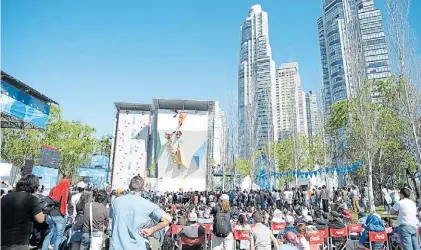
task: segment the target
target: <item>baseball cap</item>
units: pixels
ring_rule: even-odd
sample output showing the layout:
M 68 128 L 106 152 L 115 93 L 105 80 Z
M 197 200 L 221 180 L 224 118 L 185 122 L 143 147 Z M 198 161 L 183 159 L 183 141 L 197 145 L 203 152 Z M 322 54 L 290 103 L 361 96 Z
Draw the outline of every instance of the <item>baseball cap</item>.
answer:
M 295 220 L 294 219 L 291 215 L 287 215 L 285 221 L 289 224 L 293 224 Z
M 192 222 L 197 222 L 197 214 L 195 212 L 191 212 L 190 214 L 189 212 L 188 220 Z
M 361 218 L 366 216 L 366 214 L 365 213 L 361 211 L 362 212 L 359 212 L 358 216 Z
M 229 200 L 229 196 L 227 194 L 223 194 L 220 199 L 223 200 Z
M 303 221 L 306 223 L 312 222 L 313 220 L 311 216 L 307 215 L 303 216 Z
M 86 183 L 85 183 L 82 181 L 81 181 L 77 183 L 77 188 L 83 188 L 83 190 L 86 186 Z

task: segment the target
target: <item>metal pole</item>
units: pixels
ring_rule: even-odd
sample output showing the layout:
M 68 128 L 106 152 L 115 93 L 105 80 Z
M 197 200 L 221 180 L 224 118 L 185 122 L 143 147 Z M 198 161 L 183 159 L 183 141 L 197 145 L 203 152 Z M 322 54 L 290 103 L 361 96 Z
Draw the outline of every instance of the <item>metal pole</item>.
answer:
M 223 169 L 222 170 L 223 174 L 222 179 L 222 190 L 224 193 L 225 189 L 225 165 L 223 165 Z

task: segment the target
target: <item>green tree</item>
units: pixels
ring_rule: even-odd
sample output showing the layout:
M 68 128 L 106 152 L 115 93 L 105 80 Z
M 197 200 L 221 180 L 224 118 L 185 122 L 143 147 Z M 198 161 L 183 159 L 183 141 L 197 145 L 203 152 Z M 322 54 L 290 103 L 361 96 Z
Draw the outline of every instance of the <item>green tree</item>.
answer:
M 95 149 L 96 153 L 110 157 L 111 153 L 112 141 L 112 136 L 109 134 L 105 135 L 102 135 L 100 139 L 96 141 Z
M 97 141 L 93 136 L 95 129 L 78 121 L 67 121 L 62 119 L 61 112 L 58 106 L 51 106 L 50 117 L 45 130 L 3 129 L 3 143 L 1 151 L 3 159 L 17 166 L 23 166 L 24 159 L 33 159 L 37 162 L 39 158 L 41 146 L 46 145 L 59 149 L 61 154 L 60 156 L 59 173 L 68 175 L 73 178 L 76 177 L 78 166 L 85 165 L 89 163 Z
M 244 178 L 246 176 L 250 174 L 250 160 L 248 159 L 240 158 L 235 161 L 235 163 L 236 171 Z

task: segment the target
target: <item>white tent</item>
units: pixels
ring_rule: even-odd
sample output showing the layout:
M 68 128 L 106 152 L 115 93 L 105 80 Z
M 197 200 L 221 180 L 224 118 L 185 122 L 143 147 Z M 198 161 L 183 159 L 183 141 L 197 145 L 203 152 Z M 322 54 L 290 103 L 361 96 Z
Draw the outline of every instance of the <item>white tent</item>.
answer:
M 250 176 L 246 176 L 241 183 L 241 190 L 250 190 L 248 189 L 256 190 L 260 190 L 260 187 L 256 184 L 251 182 L 253 181 L 251 180 Z

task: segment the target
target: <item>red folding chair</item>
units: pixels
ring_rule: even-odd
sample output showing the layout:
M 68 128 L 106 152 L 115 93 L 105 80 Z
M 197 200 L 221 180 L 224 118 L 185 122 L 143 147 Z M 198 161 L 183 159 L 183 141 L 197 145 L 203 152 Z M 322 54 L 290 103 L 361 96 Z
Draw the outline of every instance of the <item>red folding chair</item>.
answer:
M 318 231 L 309 231 L 311 232 L 307 232 L 307 236 L 309 240 L 310 250 L 319 250 L 322 245 L 324 250 L 324 238 L 322 233 Z
M 334 249 L 338 249 L 341 250 L 346 248 L 346 239 L 348 236 L 348 232 L 347 227 L 346 227 L 339 229 L 335 229 L 331 228 L 329 229 L 330 241 L 330 246 L 333 246 L 333 239 L 336 238 L 345 238 L 344 242 L 338 247 Z
M 174 236 L 179 234 L 183 228 L 183 225 L 172 225 L 171 228 L 171 236 L 174 237 Z
M 282 231 L 286 228 L 286 224 L 284 223 L 278 223 L 272 222 L 270 226 L 273 233 L 273 231 Z
M 389 249 L 388 235 L 387 234 L 385 231 L 381 232 L 371 232 L 370 230 L 369 235 L 369 239 L 370 249 L 372 249 L 372 242 L 377 243 L 382 243 L 387 247 L 384 249 Z
M 234 239 L 237 240 L 250 240 L 250 230 L 234 230 Z
M 206 240 L 206 248 L 208 245 L 208 243 L 210 243 L 209 246 L 210 250 L 212 247 L 212 243 L 213 235 L 212 231 L 213 225 L 212 223 L 204 223 L 199 225 L 203 226 L 205 228 Z
M 350 224 L 348 227 L 348 232 L 351 233 L 356 233 L 360 234 L 363 230 L 362 225 L 360 224 Z
M 318 230 L 318 232 L 320 232 L 322 236 L 324 241 L 324 245 L 322 249 L 322 250 L 327 249 L 329 249 L 329 230 L 330 229 L 326 228 L 322 230 Z
M 190 238 L 183 235 L 181 235 L 180 238 L 180 249 L 182 249 L 182 245 L 186 245 L 191 246 L 201 245 L 201 246 L 206 244 L 206 235 L 203 235 L 197 238 Z

